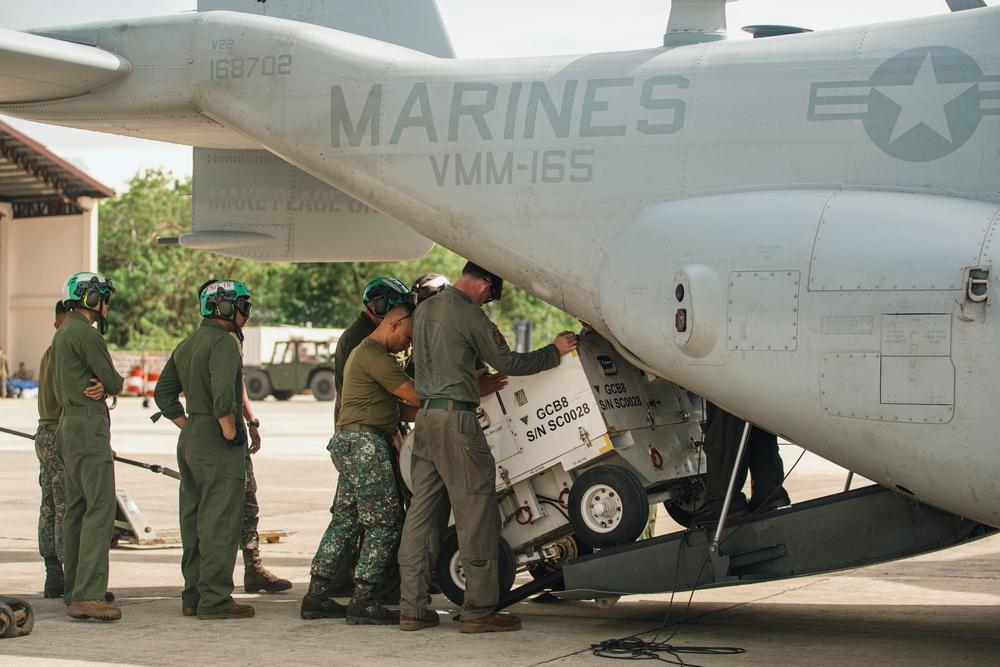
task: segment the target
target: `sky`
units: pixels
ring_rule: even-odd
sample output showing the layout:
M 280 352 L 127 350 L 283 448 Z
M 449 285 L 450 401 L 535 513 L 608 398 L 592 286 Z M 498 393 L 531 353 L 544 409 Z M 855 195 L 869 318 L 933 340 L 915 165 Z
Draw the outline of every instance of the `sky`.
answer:
M 669 12 L 669 0 L 530 0 L 436 0 L 458 58 L 481 58 L 588 53 L 655 47 L 661 44 Z M 180 178 L 191 173 L 191 148 L 33 123 L 0 116 L 3 120 L 110 187 L 122 192 L 137 171 L 160 167 Z M 732 0 L 727 11 L 729 31 L 736 37 L 747 38 L 738 28 L 754 24 L 792 25 L 815 29 L 827 29 L 949 12 L 945 0 Z M 57 0 L 39 1 L 0 0 L 0 26 L 17 30 L 120 18 L 165 15 L 194 10 L 197 0 Z M 990 6 L 998 4 L 998 0 L 986 0 Z M 608 7 L 614 7 L 617 13 L 609 15 Z

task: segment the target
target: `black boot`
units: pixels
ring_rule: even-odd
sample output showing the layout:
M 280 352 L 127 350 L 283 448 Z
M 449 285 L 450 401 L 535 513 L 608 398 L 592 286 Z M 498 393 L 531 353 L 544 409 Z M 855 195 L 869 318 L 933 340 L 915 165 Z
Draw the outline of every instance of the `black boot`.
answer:
M 374 597 L 374 586 L 366 582 L 357 581 L 354 594 L 346 609 L 346 623 L 353 625 L 397 625 L 400 620 L 400 612 L 396 610 L 386 610 Z
M 43 590 L 43 594 L 45 598 L 59 598 L 63 596 L 65 586 L 63 569 L 62 565 L 56 557 L 45 557 L 46 577 Z
M 303 598 L 300 611 L 300 618 L 307 620 L 313 620 L 323 618 L 344 618 L 348 610 L 329 596 L 331 580 L 326 578 L 312 575 L 307 594 Z

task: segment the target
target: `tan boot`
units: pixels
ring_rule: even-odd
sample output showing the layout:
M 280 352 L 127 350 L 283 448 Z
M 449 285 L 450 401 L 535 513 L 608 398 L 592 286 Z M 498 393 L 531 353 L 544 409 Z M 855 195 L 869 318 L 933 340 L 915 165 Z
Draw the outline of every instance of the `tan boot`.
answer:
M 406 631 L 414 631 L 424 629 L 422 628 L 437 627 L 440 623 L 440 618 L 436 611 L 431 609 L 426 609 L 422 617 L 418 618 L 405 616 L 401 614 L 399 625 L 400 629 Z
M 252 618 L 255 614 L 255 610 L 252 606 L 235 603 L 229 608 L 220 612 L 203 614 L 199 612 L 197 615 L 200 620 L 215 620 L 238 619 Z
M 122 615 L 120 608 L 109 604 L 103 599 L 86 601 L 74 602 L 70 602 L 67 612 L 69 616 L 78 619 L 94 619 L 104 621 L 116 621 L 120 619 Z
M 265 568 L 262 564 L 258 549 L 243 549 L 243 556 L 245 564 L 244 587 L 246 593 L 254 593 L 259 591 L 272 592 L 280 592 L 292 588 L 292 583 L 288 580 L 279 578 Z
M 519 631 L 522 626 L 520 619 L 516 616 L 512 614 L 494 612 L 486 616 L 469 620 L 461 620 L 460 624 L 462 633 L 477 633 Z

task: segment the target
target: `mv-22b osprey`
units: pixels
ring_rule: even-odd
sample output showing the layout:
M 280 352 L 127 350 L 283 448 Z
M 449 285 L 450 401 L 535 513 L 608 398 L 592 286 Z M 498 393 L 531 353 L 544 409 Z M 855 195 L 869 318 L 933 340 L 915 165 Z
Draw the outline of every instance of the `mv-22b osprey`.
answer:
M 0 33 L 0 112 L 42 122 L 192 145 L 196 149 L 194 229 L 179 244 L 267 262 L 417 258 L 436 241 L 597 328 L 628 360 L 889 489 L 849 497 L 834 513 L 822 505 L 776 512 L 741 533 L 757 543 L 728 542 L 730 562 L 718 561 L 714 581 L 796 574 L 956 543 L 1000 522 L 1000 354 L 995 264 L 1000 242 L 1000 8 L 951 0 L 952 14 L 864 27 L 725 42 L 725 0 L 675 0 L 663 47 L 615 53 L 487 60 L 453 59 L 433 0 L 358 3 L 231 0 L 203 0 L 201 9 L 238 9 Z M 674 565 L 684 548 L 664 538 L 582 558 L 565 567 L 565 587 L 591 593 L 660 590 L 692 584 Z M 848 554 L 811 566 L 795 560 L 834 533 Z M 910 547 L 892 526 L 915 522 L 931 542 Z M 656 582 L 636 582 L 637 558 L 664 563 Z

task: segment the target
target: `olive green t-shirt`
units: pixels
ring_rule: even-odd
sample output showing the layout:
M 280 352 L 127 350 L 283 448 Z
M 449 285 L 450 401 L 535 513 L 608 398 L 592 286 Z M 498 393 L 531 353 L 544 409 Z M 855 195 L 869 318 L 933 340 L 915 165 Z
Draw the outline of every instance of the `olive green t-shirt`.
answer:
M 334 368 L 336 397 L 336 405 L 341 407 L 342 403 L 340 397 L 343 391 L 344 373 L 349 356 L 361 341 L 374 332 L 377 326 L 365 312 L 361 312 L 355 320 L 343 332 L 337 342 L 334 355 Z
M 366 337 L 348 357 L 344 372 L 343 391 L 340 395 L 342 403 L 337 427 L 356 424 L 378 428 L 390 434 L 396 432 L 399 419 L 398 399 L 391 393 L 409 380 L 392 355 L 384 348 Z
M 62 410 L 56 398 L 51 369 L 52 346 L 50 346 L 42 355 L 39 365 L 39 371 L 37 405 L 39 416 L 39 425 L 49 427 L 53 431 L 58 424 Z

